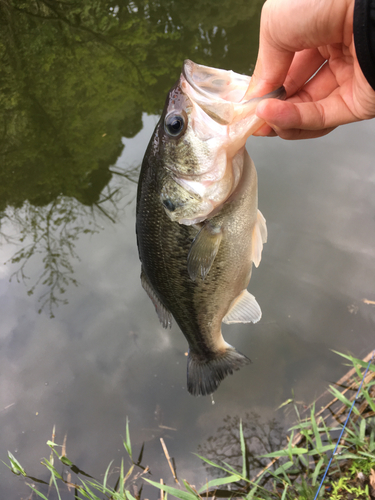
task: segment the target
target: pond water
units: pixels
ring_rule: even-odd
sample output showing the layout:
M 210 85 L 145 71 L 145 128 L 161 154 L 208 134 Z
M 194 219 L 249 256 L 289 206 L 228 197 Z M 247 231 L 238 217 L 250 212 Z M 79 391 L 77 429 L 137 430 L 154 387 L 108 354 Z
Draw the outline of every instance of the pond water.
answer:
M 56 425 L 56 442 L 61 444 L 66 434 L 67 456 L 82 469 L 100 479 L 111 459 L 117 466 L 125 453 L 122 443 L 128 417 L 135 456 L 145 442 L 142 464 L 150 466 L 153 479 L 174 482 L 160 443 L 161 436 L 176 461 L 178 476 L 200 486 L 208 473 L 194 453 L 200 450 L 213 458 L 223 453 L 225 436 L 236 431 L 239 416 L 248 424 L 256 422 L 261 434 L 273 419 L 283 429 L 293 417 L 276 408 L 293 394 L 307 405 L 348 369 L 334 350 L 362 357 L 375 347 L 374 320 L 375 208 L 374 121 L 342 127 L 320 140 L 288 142 L 273 138 L 251 138 L 247 144 L 259 175 L 259 206 L 267 221 L 269 235 L 260 267 L 254 271 L 250 286 L 264 313 L 259 324 L 223 326 L 226 339 L 251 358 L 252 364 L 224 380 L 212 399 L 191 397 L 186 391 L 186 341 L 175 324 L 170 331 L 162 330 L 152 304 L 140 285 L 140 268 L 135 237 L 135 199 L 138 168 L 169 89 L 177 78 L 185 57 L 200 63 L 248 73 L 255 61 L 261 2 L 204 2 L 191 9 L 171 0 L 161 3 L 92 1 L 56 5 L 54 9 L 45 2 L 5 2 L 0 5 L 7 22 L 0 34 L 2 58 L 0 98 L 1 113 L 0 216 L 1 249 L 0 286 L 0 460 L 7 462 L 7 449 L 22 463 L 28 475 L 49 480 L 40 458 L 50 456 L 46 443 Z M 0 469 L 0 498 L 29 498 L 30 488 L 1 464 Z M 158 492 L 148 487 L 146 497 L 158 498 Z M 65 490 L 62 498 L 73 498 L 73 493 Z

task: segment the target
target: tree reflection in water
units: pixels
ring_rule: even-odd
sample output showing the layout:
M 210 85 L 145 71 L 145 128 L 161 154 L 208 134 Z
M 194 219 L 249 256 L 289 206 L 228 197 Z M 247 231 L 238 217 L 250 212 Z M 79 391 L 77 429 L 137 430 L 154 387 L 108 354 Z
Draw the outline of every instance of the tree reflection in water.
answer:
M 63 296 L 68 286 L 77 283 L 73 276 L 73 261 L 78 258 L 75 248 L 80 234 L 93 234 L 100 229 L 99 213 L 114 222 L 122 196 L 113 177 L 121 175 L 134 182 L 137 169 L 123 173 L 114 167 L 124 148 L 122 137 L 133 138 L 142 129 L 142 114 L 161 114 L 167 92 L 177 78 L 186 57 L 201 63 L 248 73 L 256 56 L 260 11 L 264 0 L 255 0 L 249 4 L 246 0 L 210 0 L 200 3 L 198 10 L 175 0 L 154 1 L 126 0 L 118 5 L 111 0 L 2 0 L 0 4 L 0 206 L 0 243 L 14 243 L 22 245 L 9 261 L 18 267 L 12 277 L 27 284 L 30 296 L 44 286 L 40 299 L 40 311 L 47 307 L 52 317 L 55 306 L 66 302 Z M 35 277 L 38 257 L 41 273 Z
M 112 223 L 116 222 L 124 207 L 124 188 L 109 185 L 104 189 L 99 198 L 93 205 L 89 206 L 84 205 L 72 197 L 60 196 L 47 206 L 37 207 L 26 201 L 21 208 L 8 207 L 0 219 L 0 243 L 6 243 L 21 246 L 7 262 L 17 266 L 9 280 L 15 279 L 28 287 L 27 295 L 32 295 L 38 290 L 43 290 L 38 300 L 40 304 L 39 314 L 44 308 L 48 309 L 50 317 L 54 317 L 54 309 L 61 304 L 67 304 L 68 300 L 63 296 L 69 285 L 79 285 L 74 276 L 74 267 L 71 261 L 80 260 L 75 248 L 78 240 L 82 235 L 92 235 L 99 232 L 103 227 L 103 218 L 109 219 Z M 113 172 L 132 181 L 138 169 L 134 169 L 129 173 Z M 132 199 L 127 199 L 126 205 L 130 203 Z M 35 269 L 40 270 L 35 276 Z
M 262 421 L 261 417 L 255 412 L 245 413 L 245 418 L 242 419 L 242 425 L 246 448 L 247 462 L 247 477 L 253 477 L 269 463 L 270 459 L 266 458 L 261 458 L 262 455 L 282 449 L 286 445 L 285 430 L 274 418 L 266 422 Z M 242 466 L 242 460 L 240 436 L 240 416 L 228 416 L 223 419 L 223 425 L 219 427 L 214 435 L 209 437 L 204 443 L 198 447 L 198 453 L 202 456 L 216 463 L 226 462 L 237 470 L 241 470 Z M 219 469 L 204 463 L 211 476 L 219 476 L 226 474 Z

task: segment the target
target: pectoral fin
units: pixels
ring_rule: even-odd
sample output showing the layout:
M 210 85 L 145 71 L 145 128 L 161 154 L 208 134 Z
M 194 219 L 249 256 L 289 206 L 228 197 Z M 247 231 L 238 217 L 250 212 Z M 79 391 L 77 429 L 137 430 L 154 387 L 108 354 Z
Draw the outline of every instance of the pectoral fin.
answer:
M 251 322 L 256 323 L 261 319 L 262 313 L 259 305 L 256 300 L 254 296 L 245 289 L 232 303 L 230 308 L 228 312 L 224 317 L 222 321 L 227 324 L 238 323 L 247 323 Z
M 189 275 L 193 282 L 200 274 L 203 280 L 208 273 L 213 263 L 219 249 L 222 238 L 222 231 L 221 227 L 217 227 L 209 222 L 206 222 L 193 241 L 191 245 L 187 260 L 187 266 Z
M 141 282 L 142 286 L 147 293 L 149 297 L 154 305 L 160 321 L 164 328 L 170 328 L 172 323 L 172 316 L 170 312 L 162 303 L 157 296 L 144 271 L 142 266 L 141 275 Z
M 263 248 L 263 244 L 267 242 L 267 233 L 266 220 L 262 214 L 258 209 L 257 216 L 257 220 L 255 225 L 253 229 L 252 240 L 252 252 L 251 259 L 256 267 L 258 267 L 260 262 Z

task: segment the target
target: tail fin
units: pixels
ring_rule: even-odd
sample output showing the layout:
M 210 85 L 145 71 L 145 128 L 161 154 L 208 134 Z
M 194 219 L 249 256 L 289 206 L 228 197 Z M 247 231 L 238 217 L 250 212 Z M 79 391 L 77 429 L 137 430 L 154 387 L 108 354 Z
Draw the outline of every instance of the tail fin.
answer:
M 218 387 L 223 379 L 234 371 L 251 362 L 250 359 L 240 353 L 230 346 L 226 350 L 211 359 L 202 359 L 202 357 L 189 350 L 187 365 L 187 388 L 189 393 L 195 396 L 212 394 Z

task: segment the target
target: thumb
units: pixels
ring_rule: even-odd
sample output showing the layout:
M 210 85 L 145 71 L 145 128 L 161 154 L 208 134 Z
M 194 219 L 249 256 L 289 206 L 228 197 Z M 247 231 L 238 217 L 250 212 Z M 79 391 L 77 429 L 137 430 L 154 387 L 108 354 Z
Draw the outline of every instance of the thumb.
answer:
M 272 128 L 285 130 L 289 129 L 318 130 L 336 127 L 341 124 L 353 122 L 358 120 L 350 110 L 342 98 L 340 94 L 332 94 L 326 98 L 315 102 L 306 102 L 296 103 L 289 101 L 281 101 L 274 99 L 269 99 L 258 104 L 256 111 L 256 115 L 268 123 Z

